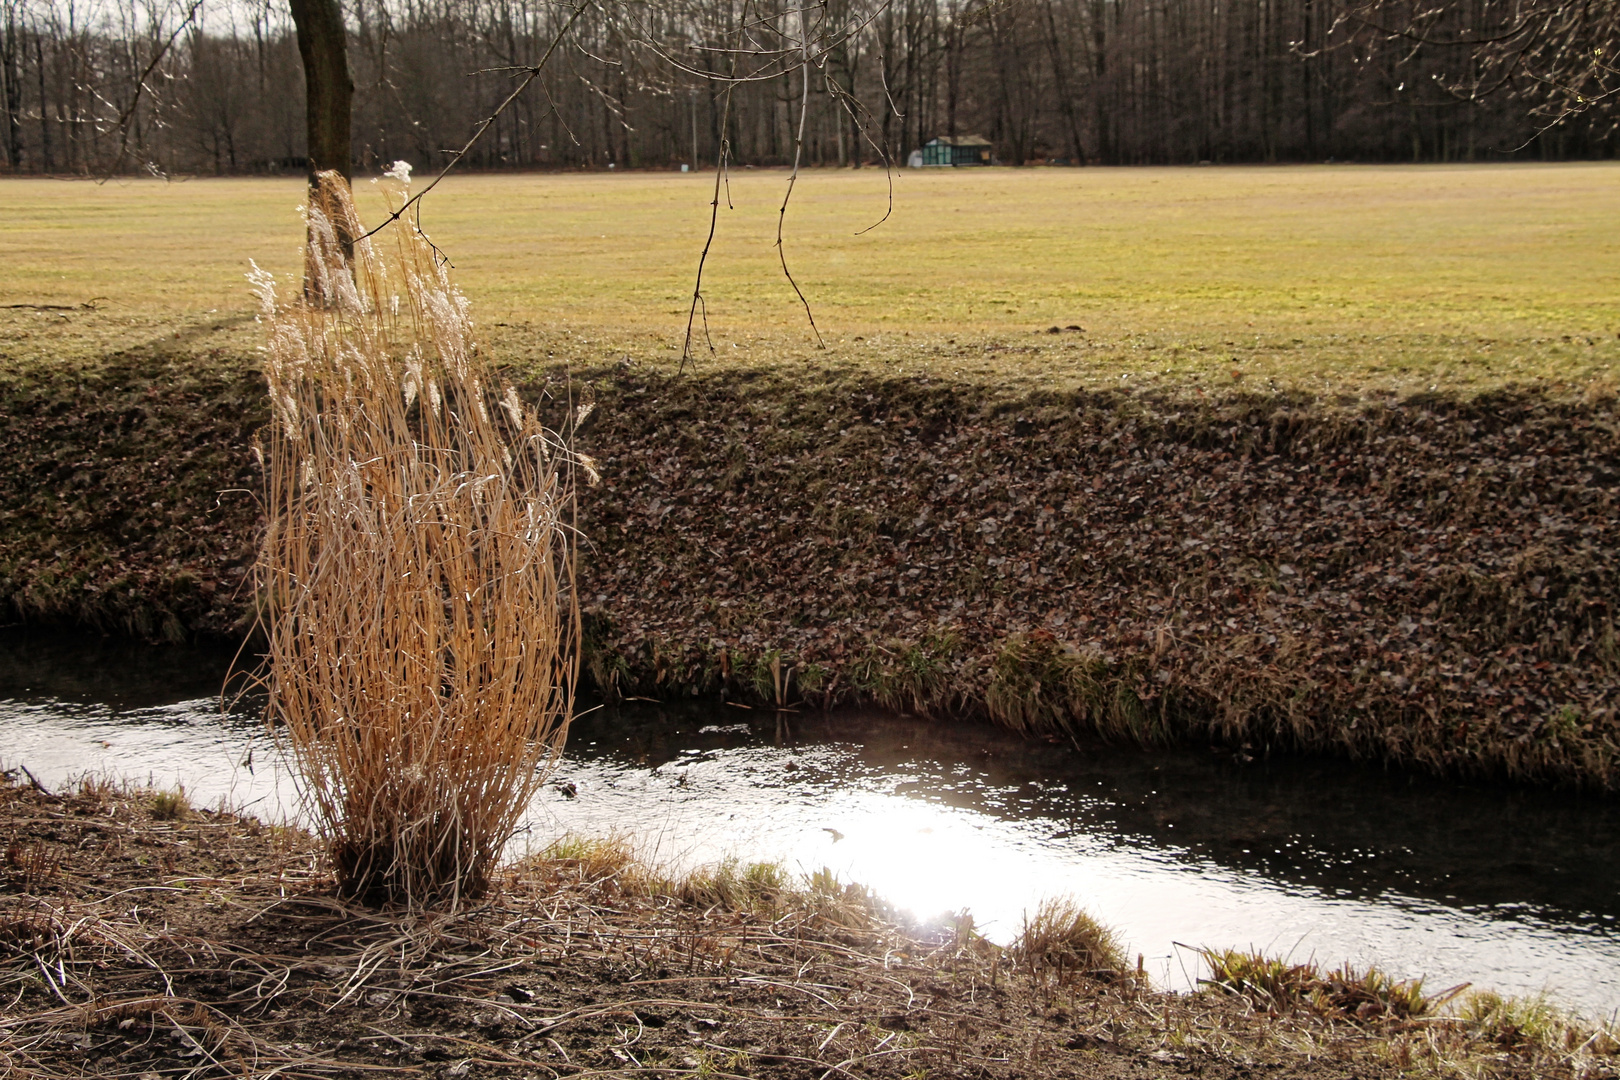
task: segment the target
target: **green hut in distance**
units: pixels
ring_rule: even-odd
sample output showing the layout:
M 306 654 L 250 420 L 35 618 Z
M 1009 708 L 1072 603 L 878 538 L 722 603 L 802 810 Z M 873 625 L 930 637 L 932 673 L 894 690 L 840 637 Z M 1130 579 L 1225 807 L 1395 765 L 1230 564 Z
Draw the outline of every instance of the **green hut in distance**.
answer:
M 974 166 L 991 164 L 991 142 L 979 135 L 939 136 L 923 146 L 920 152 L 922 166 Z

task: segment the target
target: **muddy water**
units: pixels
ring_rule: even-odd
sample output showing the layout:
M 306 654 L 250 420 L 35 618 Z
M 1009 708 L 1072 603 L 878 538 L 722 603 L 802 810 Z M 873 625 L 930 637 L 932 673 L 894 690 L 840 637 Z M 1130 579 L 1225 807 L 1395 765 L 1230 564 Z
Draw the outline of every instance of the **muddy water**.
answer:
M 599 710 L 578 721 L 564 767 L 531 808 L 519 846 L 539 847 L 563 832 L 632 835 L 655 860 L 687 864 L 726 857 L 779 859 L 806 872 L 828 866 L 924 916 L 967 908 L 997 940 L 1016 934 L 1021 913 L 1044 896 L 1069 893 L 1120 931 L 1163 985 L 1183 986 L 1198 974 L 1197 956 L 1176 943 L 1245 946 L 1327 962 L 1375 963 L 1401 976 L 1424 975 L 1433 989 L 1467 981 L 1511 993 L 1542 992 L 1593 1015 L 1620 1008 L 1620 800 L 1437 782 L 1336 763 L 1240 760 L 1204 749 L 1157 752 L 1027 743 L 984 728 L 948 727 L 869 714 L 773 714 L 709 705 Z M 27 765 L 47 786 L 88 769 L 186 787 L 200 803 L 228 799 L 270 816 L 292 812 L 295 791 L 245 708 L 222 714 L 217 693 L 229 655 L 0 635 L 0 763 Z

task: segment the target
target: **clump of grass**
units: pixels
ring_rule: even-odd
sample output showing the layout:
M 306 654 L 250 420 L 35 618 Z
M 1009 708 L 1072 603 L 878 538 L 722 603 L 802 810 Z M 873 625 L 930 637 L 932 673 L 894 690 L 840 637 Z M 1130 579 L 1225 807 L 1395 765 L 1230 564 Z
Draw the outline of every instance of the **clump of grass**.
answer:
M 832 869 L 824 867 L 805 876 L 802 890 L 794 895 L 795 902 L 810 915 L 830 923 L 849 928 L 867 928 L 880 923 L 900 925 L 906 921 L 904 915 L 891 904 L 867 887 L 858 883 L 842 881 Z
M 174 789 L 154 792 L 149 801 L 151 817 L 158 821 L 173 821 L 182 820 L 188 816 L 191 810 L 189 799 L 183 786 L 178 786 Z
M 1424 994 L 1424 979 L 1399 980 L 1371 965 L 1364 971 L 1356 971 L 1348 962 L 1327 974 L 1311 992 L 1311 1005 L 1324 1015 L 1344 1015 L 1359 1020 L 1382 1019 L 1408 1019 L 1427 1015 L 1465 990 L 1466 984 L 1437 995 Z
M 1512 1048 L 1532 1044 L 1561 1050 L 1567 1032 L 1573 1030 L 1568 1018 L 1546 1000 L 1544 996 L 1505 997 L 1489 990 L 1470 994 L 1462 1000 L 1458 1009 L 1459 1018 L 1481 1036 L 1502 1047 Z
M 1542 994 L 1520 997 L 1505 996 L 1489 991 L 1477 991 L 1461 997 L 1464 985 L 1429 1000 L 1430 1008 L 1422 1026 L 1401 1024 L 1396 1030 L 1424 1031 L 1421 1040 L 1392 1039 L 1390 1046 L 1394 1063 L 1403 1068 L 1411 1067 L 1414 1049 L 1426 1052 L 1433 1063 L 1446 1065 L 1453 1072 L 1463 1062 L 1517 1060 L 1529 1063 L 1529 1075 L 1567 1075 L 1578 1078 L 1615 1077 L 1614 1058 L 1620 1054 L 1620 1035 L 1613 1018 L 1595 1023 L 1557 1008 Z M 1455 998 L 1462 998 L 1450 1010 L 1440 1011 L 1440 1006 Z
M 580 649 L 581 664 L 599 694 L 611 702 L 620 700 L 633 680 L 629 664 L 625 657 L 604 643 L 612 638 L 614 628 L 610 620 L 600 613 L 582 615 Z
M 781 650 L 773 649 L 759 657 L 753 668 L 751 688 L 758 698 L 779 708 L 786 708 L 788 704 L 788 695 L 795 671 L 792 665 L 784 664 Z
M 684 902 L 700 907 L 717 907 L 729 910 L 770 912 L 775 910 L 786 895 L 794 889 L 794 878 L 782 864 L 773 862 L 743 862 L 735 858 L 727 858 L 716 864 L 694 870 L 674 884 L 673 895 Z
M 1114 672 L 1101 657 L 1082 653 L 1045 630 L 1010 636 L 1002 645 L 991 665 L 990 681 L 985 693 L 985 707 L 995 721 L 1021 733 L 1043 734 L 1057 732 L 1070 735 L 1086 732 L 1147 746 L 1167 741 L 1168 735 L 1159 719 L 1149 712 L 1133 689 L 1134 672 Z
M 73 786 L 74 796 L 99 810 L 103 809 L 111 802 L 128 794 L 128 784 L 103 773 L 87 773 L 77 778 Z
M 309 254 L 304 298 L 280 304 L 270 275 L 254 275 L 270 330 L 265 366 L 273 417 L 266 440 L 267 526 L 258 566 L 269 640 L 268 717 L 285 741 L 332 858 L 341 894 L 368 902 L 432 903 L 481 894 L 525 806 L 560 754 L 571 713 L 579 634 L 568 543 L 573 469 L 590 461 L 572 455 L 510 386 L 499 387 L 477 354 L 466 302 L 425 237 L 401 221 L 364 240 L 347 185 L 335 174 L 323 174 L 308 211 Z
M 590 838 L 573 835 L 567 835 L 556 840 L 540 851 L 536 858 L 554 870 L 564 871 L 582 885 L 598 884 L 623 875 L 639 867 L 632 845 L 624 837 Z
M 592 838 L 569 834 L 554 841 L 513 869 L 518 875 L 536 871 L 555 888 L 564 885 L 602 889 L 619 896 L 663 899 L 697 909 L 746 913 L 777 917 L 791 912 L 846 929 L 870 930 L 882 926 L 910 925 L 905 915 L 863 885 L 842 881 L 828 868 L 799 876 L 777 861 L 749 862 L 732 857 L 682 871 L 645 862 L 626 837 Z M 966 918 L 966 935 L 973 937 L 970 916 Z
M 942 626 L 930 630 L 918 641 L 891 640 L 874 646 L 857 662 L 852 673 L 853 682 L 884 708 L 899 712 L 933 717 L 952 711 L 953 687 L 953 660 L 963 644 L 961 634 L 953 628 Z
M 1008 949 L 1013 959 L 1028 966 L 1032 972 L 1053 972 L 1060 978 L 1076 975 L 1114 979 L 1127 970 L 1127 964 L 1121 940 L 1117 932 L 1103 925 L 1067 896 L 1045 899 L 1032 914 L 1026 912 L 1021 931 Z
M 831 673 L 827 667 L 818 663 L 811 662 L 798 667 L 795 672 L 800 691 L 807 697 L 813 697 L 820 694 L 830 685 Z
M 1348 963 L 1325 974 L 1316 963 L 1294 963 L 1255 951 L 1236 949 L 1201 949 L 1200 953 L 1210 970 L 1210 977 L 1200 981 L 1246 998 L 1261 1007 L 1281 1014 L 1306 1007 L 1320 1015 L 1361 1021 L 1414 1018 L 1429 1015 L 1467 989 L 1467 984 L 1433 995 L 1423 993 L 1423 979 L 1397 980 L 1374 966 L 1359 972 Z
M 1239 949 L 1201 949 L 1200 953 L 1210 970 L 1209 978 L 1201 982 L 1249 999 L 1261 1007 L 1281 1012 L 1297 1008 L 1306 1001 L 1311 990 L 1320 981 L 1318 972 L 1312 964 L 1293 964 L 1281 958 L 1267 956 L 1259 952 Z

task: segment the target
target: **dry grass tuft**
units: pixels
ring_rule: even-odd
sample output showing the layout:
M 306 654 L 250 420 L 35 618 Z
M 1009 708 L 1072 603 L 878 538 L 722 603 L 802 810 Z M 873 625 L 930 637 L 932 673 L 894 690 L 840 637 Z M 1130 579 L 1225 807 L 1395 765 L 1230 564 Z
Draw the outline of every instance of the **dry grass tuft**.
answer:
M 158 821 L 174 821 L 183 820 L 191 811 L 190 801 L 182 785 L 173 790 L 158 791 L 153 793 L 149 801 L 151 817 Z
M 1210 977 L 1203 983 L 1247 999 L 1261 1008 L 1280 1013 L 1305 1008 L 1325 1017 L 1358 1022 L 1404 1020 L 1431 1015 L 1468 989 L 1467 983 L 1436 994 L 1424 994 L 1422 979 L 1398 980 L 1373 966 L 1359 972 L 1348 963 L 1325 973 L 1316 963 L 1293 963 L 1252 950 L 1206 948 L 1198 951 L 1210 969 Z M 1473 1023 L 1465 1005 L 1463 1018 Z
M 1312 992 L 1312 1004 L 1318 1011 L 1328 1015 L 1339 1015 L 1363 1021 L 1372 1018 L 1405 1019 L 1427 1015 L 1466 989 L 1466 985 L 1435 995 L 1423 993 L 1423 979 L 1398 980 L 1373 966 L 1359 972 L 1347 962 L 1320 979 L 1319 984 Z
M 1282 958 L 1266 956 L 1258 952 L 1238 949 L 1206 949 L 1198 950 L 1210 969 L 1210 978 L 1201 981 L 1215 988 L 1246 998 L 1262 1008 L 1277 1012 L 1285 1012 L 1306 1003 L 1312 989 L 1320 980 L 1320 974 L 1312 964 L 1293 964 Z
M 564 878 L 571 884 L 586 887 L 597 886 L 616 879 L 625 884 L 628 878 L 639 874 L 639 867 L 632 843 L 625 837 L 588 838 L 570 834 L 554 841 L 536 855 L 533 862 L 546 867 L 550 874 Z
M 40 842 L 25 843 L 14 840 L 6 846 L 3 855 L 3 869 L 0 873 L 0 882 L 12 884 L 25 893 L 35 893 L 59 875 L 62 866 L 63 854 Z M 0 939 L 8 932 L 0 926 Z
M 1113 981 L 1127 972 L 1127 961 L 1117 932 L 1103 925 L 1066 896 L 1044 900 L 1033 914 L 1025 913 L 1022 930 L 1009 949 L 1014 960 L 1028 966 L 1032 972 L 1050 971 L 1061 979 L 1066 975 L 1079 975 Z
M 1479 991 L 1464 998 L 1457 1010 L 1459 1017 L 1480 1035 L 1500 1047 L 1540 1046 L 1555 1050 L 1571 1048 L 1565 1045 L 1577 1029 L 1571 1025 L 1570 1019 L 1542 996 L 1506 997 L 1490 991 Z M 1600 1027 L 1591 1032 L 1594 1046 L 1610 1041 L 1609 1030 Z
M 346 184 L 326 174 L 308 211 L 310 254 L 304 299 L 279 304 L 271 276 L 255 273 L 270 331 L 265 368 L 273 410 L 267 445 L 268 526 L 258 569 L 269 624 L 269 722 L 283 730 L 306 796 L 329 848 L 342 895 L 367 902 L 448 903 L 484 892 L 520 813 L 560 754 L 571 715 L 579 621 L 571 589 L 569 515 L 575 458 L 512 388 L 496 386 L 477 353 L 466 303 L 422 233 L 401 222 L 353 246 L 350 261 L 343 238 L 364 235 Z
M 1056 730 L 1072 736 L 1083 732 L 1094 733 L 1106 739 L 1153 745 L 1170 741 L 1162 713 L 1150 712 L 1130 686 L 1137 672 L 1127 672 L 1123 678 L 1115 677 L 1102 657 L 1083 653 L 1043 629 L 1026 634 L 1014 634 L 1003 643 L 993 661 L 984 700 L 987 713 L 998 723 L 1024 734 Z
M 695 907 L 770 913 L 776 911 L 790 893 L 796 897 L 800 894 L 789 871 L 779 862 L 744 862 L 735 858 L 727 858 L 714 865 L 696 869 L 673 884 L 672 896 Z

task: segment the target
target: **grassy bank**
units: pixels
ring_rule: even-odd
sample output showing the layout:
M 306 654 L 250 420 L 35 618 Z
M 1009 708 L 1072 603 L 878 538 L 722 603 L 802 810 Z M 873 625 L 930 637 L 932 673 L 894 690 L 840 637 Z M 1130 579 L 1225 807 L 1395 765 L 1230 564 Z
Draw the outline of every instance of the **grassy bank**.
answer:
M 880 900 L 825 873 L 797 881 L 775 865 L 720 866 L 673 878 L 636 863 L 619 844 L 566 840 L 506 869 L 491 900 L 456 913 L 382 913 L 337 902 L 313 837 L 232 813 L 193 810 L 182 796 L 89 782 L 56 794 L 0 782 L 5 854 L 0 870 L 0 1064 L 15 1077 L 356 1076 L 379 1072 L 427 1076 L 962 1077 L 1241 1077 L 1512 1076 L 1611 1078 L 1620 1044 L 1612 1030 L 1572 1020 L 1543 1005 L 1477 995 L 1441 1012 L 1438 999 L 1370 972 L 1325 971 L 1239 954 L 1213 954 L 1217 979 L 1198 995 L 1169 995 L 1145 987 L 1095 923 L 1060 903 L 1034 910 L 1020 939 L 1004 950 L 974 934 L 970 920 L 926 928 L 898 923 Z
M 816 174 L 790 249 L 821 311 L 828 349 L 808 347 L 791 294 L 768 272 L 771 174 L 737 177 L 708 298 L 719 352 L 676 374 L 680 300 L 705 220 L 698 186 L 677 176 L 470 178 L 431 209 L 427 224 L 456 257 L 495 356 L 538 398 L 570 381 L 600 405 L 581 448 L 601 460 L 606 482 L 582 504 L 590 670 L 605 691 L 648 696 L 718 693 L 746 703 L 871 701 L 930 716 L 974 715 L 1054 738 L 1087 730 L 1145 742 L 1212 739 L 1251 751 L 1299 749 L 1382 759 L 1426 769 L 1616 787 L 1620 760 L 1616 667 L 1616 291 L 1620 257 L 1602 239 L 1612 167 L 1014 171 L 901 177 L 897 217 L 879 233 L 849 236 L 886 198 L 880 176 Z M 296 183 L 88 184 L 7 181 L 0 189 L 23 211 L 0 244 L 0 292 L 17 307 L 0 314 L 0 538 L 0 602 L 28 619 L 81 621 L 152 637 L 242 632 L 254 608 L 243 582 L 255 545 L 257 479 L 249 442 L 266 415 L 242 292 L 228 283 L 249 255 L 297 250 Z
M 597 420 L 583 438 L 605 473 L 582 509 L 589 672 L 604 692 L 656 697 L 720 694 L 745 703 L 875 703 L 928 716 L 983 716 L 1035 735 L 1089 732 L 1150 743 L 1189 739 L 1376 758 L 1438 771 L 1615 786 L 1620 745 L 1615 703 L 1616 404 L 1602 385 L 1580 395 L 1543 390 L 1332 401 L 1306 395 L 1089 390 L 1020 395 L 920 376 L 875 380 L 863 368 L 823 365 L 813 386 L 766 368 L 682 377 L 632 363 L 574 373 L 597 396 Z M 151 636 L 240 629 L 252 612 L 242 578 L 253 554 L 256 480 L 246 440 L 263 407 L 247 369 L 206 382 L 187 366 L 165 362 L 175 381 L 162 395 L 123 382 L 127 368 L 68 386 L 51 379 L 8 390 L 0 446 L 30 483 L 8 488 L 1 550 L 9 604 L 32 619 L 75 619 Z
M 1431 768 L 1614 785 L 1620 740 L 1615 714 L 1615 403 L 1525 391 L 1468 399 L 1440 395 L 1342 403 L 1302 396 L 1081 391 L 1002 398 L 924 379 L 833 382 L 807 392 L 758 372 L 753 381 L 642 382 L 623 374 L 598 430 L 607 483 L 592 503 L 594 675 L 630 694 L 717 693 L 822 704 L 863 698 L 922 715 L 984 715 L 1019 730 L 1056 735 L 1086 731 L 1145 742 L 1205 738 L 1234 745 L 1347 753 Z

